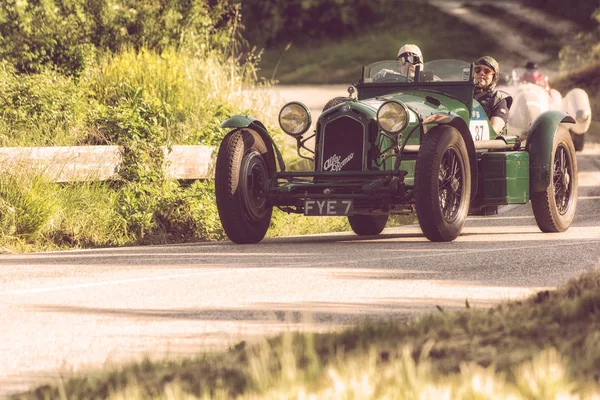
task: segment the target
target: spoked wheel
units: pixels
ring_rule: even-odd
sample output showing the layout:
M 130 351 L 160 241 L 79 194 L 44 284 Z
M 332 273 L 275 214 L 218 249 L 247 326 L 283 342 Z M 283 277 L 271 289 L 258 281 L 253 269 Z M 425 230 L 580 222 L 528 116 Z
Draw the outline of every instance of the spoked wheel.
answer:
M 566 130 L 559 129 L 554 138 L 553 146 L 552 169 L 549 186 L 545 191 L 531 193 L 532 208 L 539 228 L 544 232 L 562 232 L 568 229 L 574 217 L 577 201 L 578 179 L 578 170 L 574 145 Z
M 433 129 L 426 134 L 417 158 L 415 173 L 415 206 L 419 223 L 424 234 L 430 241 L 452 241 L 461 233 L 469 210 L 471 187 L 471 179 L 469 157 L 463 138 L 457 130 L 450 126 L 442 126 Z
M 220 146 L 217 158 L 215 178 L 215 186 L 217 206 L 220 219 L 225 232 L 230 240 L 236 243 L 257 243 L 264 237 L 271 221 L 272 211 L 272 206 L 267 199 L 265 191 L 265 182 L 272 177 L 275 171 L 274 160 L 263 140 L 257 133 L 249 130 L 235 130 L 226 135 Z
M 356 234 L 361 236 L 368 235 L 377 235 L 382 232 L 386 225 L 389 217 L 389 215 L 367 215 L 355 214 L 357 215 L 348 216 L 348 220 L 350 225 L 352 229 Z

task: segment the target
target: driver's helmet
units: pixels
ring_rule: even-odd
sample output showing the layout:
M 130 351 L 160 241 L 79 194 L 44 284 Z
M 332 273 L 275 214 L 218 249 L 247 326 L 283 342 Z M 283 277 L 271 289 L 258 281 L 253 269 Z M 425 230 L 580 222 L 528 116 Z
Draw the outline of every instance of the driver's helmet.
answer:
M 533 71 L 538 69 L 538 65 L 535 63 L 531 61 L 527 62 L 525 68 L 527 69 L 525 70 Z
M 493 90 L 498 82 L 499 80 L 499 73 L 500 71 L 498 62 L 494 58 L 490 56 L 484 56 L 475 61 L 475 66 L 479 65 L 483 65 L 489 67 L 494 71 L 494 75 L 490 84 L 486 89 L 489 90 Z
M 538 69 L 538 65 L 535 63 L 530 61 L 526 63 L 524 74 L 521 75 L 520 80 L 526 82 L 543 85 L 543 77 Z
M 423 65 L 423 58 L 422 53 L 420 49 L 417 45 L 411 44 L 405 44 L 399 49 L 397 57 L 397 61 L 407 62 L 414 65 Z

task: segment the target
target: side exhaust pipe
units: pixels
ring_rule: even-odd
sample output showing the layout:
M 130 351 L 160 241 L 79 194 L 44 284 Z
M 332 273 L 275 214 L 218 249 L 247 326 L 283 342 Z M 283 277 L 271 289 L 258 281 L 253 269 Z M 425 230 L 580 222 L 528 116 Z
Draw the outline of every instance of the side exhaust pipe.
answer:
M 521 140 L 518 136 L 499 136 L 493 140 L 486 140 L 474 141 L 474 146 L 476 150 L 518 150 L 525 147 L 525 140 Z M 403 151 L 407 153 L 412 153 L 419 152 L 420 148 L 420 145 L 406 145 Z

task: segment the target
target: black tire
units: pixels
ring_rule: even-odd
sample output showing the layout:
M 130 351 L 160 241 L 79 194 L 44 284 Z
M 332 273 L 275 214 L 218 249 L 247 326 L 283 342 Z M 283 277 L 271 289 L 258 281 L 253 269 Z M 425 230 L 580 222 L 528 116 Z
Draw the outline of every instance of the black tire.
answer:
M 360 236 L 371 235 L 377 235 L 381 233 L 385 227 L 388 221 L 389 215 L 369 215 L 355 214 L 357 215 L 348 216 L 348 220 L 350 225 L 352 229 L 356 234 Z
M 347 97 L 334 97 L 334 98 L 328 101 L 323 108 L 322 112 L 323 112 L 335 106 L 343 103 L 349 100 L 349 98 Z
M 415 207 L 419 223 L 423 232 L 428 239 L 435 242 L 448 241 L 454 240 L 461 232 L 468 214 L 471 192 L 471 178 L 469 157 L 465 143 L 459 131 L 450 126 L 440 126 L 429 131 L 423 139 L 417 159 L 415 171 Z
M 215 190 L 217 206 L 220 219 L 225 232 L 230 240 L 239 244 L 256 243 L 263 239 L 269 227 L 272 214 L 272 206 L 263 193 L 265 181 L 274 175 L 275 169 L 274 159 L 260 135 L 253 131 L 241 129 L 229 132 L 222 141 L 218 153 L 215 172 Z
M 585 134 L 579 134 L 571 133 L 571 137 L 573 142 L 575 151 L 582 151 L 584 147 L 584 138 Z
M 560 129 L 556 132 L 553 143 L 550 184 L 546 191 L 530 193 L 530 197 L 535 218 L 539 228 L 544 232 L 562 232 L 567 230 L 573 220 L 576 209 L 578 185 L 578 169 L 574 145 L 566 130 Z

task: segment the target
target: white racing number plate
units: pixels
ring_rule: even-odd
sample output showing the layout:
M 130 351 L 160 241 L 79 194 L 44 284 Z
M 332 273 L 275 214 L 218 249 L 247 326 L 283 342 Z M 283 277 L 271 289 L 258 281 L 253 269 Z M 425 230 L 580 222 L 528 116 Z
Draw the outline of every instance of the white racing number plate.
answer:
M 326 199 L 322 200 L 305 200 L 304 215 L 309 216 L 343 216 L 352 215 L 353 209 L 353 200 Z

